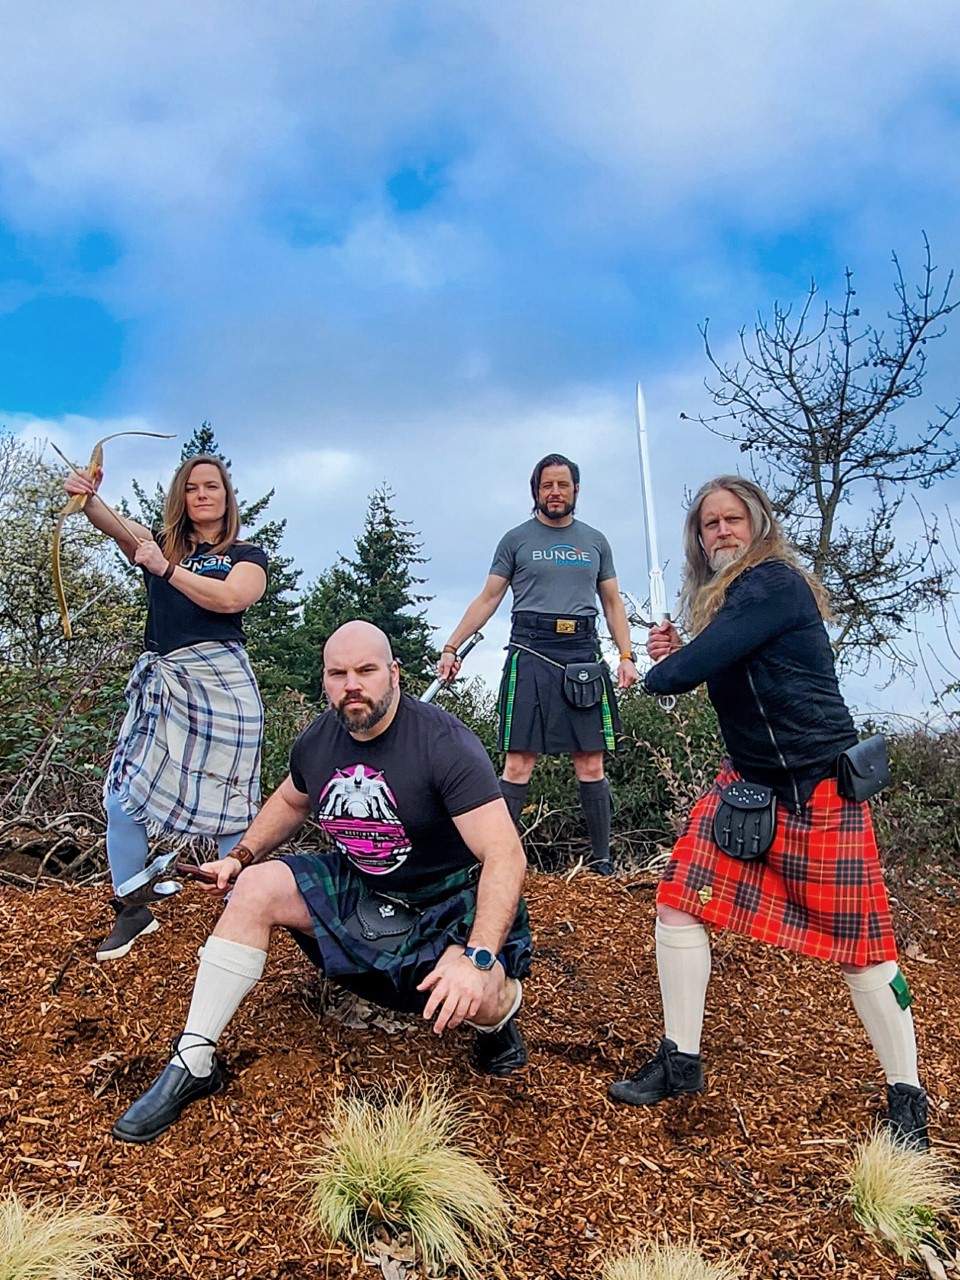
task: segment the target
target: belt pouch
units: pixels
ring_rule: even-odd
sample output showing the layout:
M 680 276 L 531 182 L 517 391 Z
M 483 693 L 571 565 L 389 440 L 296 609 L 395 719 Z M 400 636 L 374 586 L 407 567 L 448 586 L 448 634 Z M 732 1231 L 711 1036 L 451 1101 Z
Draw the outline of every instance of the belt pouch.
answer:
M 353 937 L 383 951 L 396 951 L 419 919 L 419 913 L 403 903 L 370 892 L 361 896 L 354 911 L 344 922 L 347 932 Z
M 855 746 L 840 754 L 837 760 L 837 791 L 842 798 L 856 802 L 862 802 L 871 798 L 887 785 L 890 779 L 889 762 L 885 739 L 882 735 L 875 735 L 860 742 Z
M 574 662 L 565 664 L 563 675 L 563 695 L 570 705 L 579 709 L 591 708 L 601 701 L 603 690 L 602 668 L 600 662 Z
M 761 858 L 771 846 L 776 828 L 776 796 L 771 788 L 739 779 L 721 788 L 721 801 L 714 818 L 713 829 L 714 839 L 719 848 L 729 856 L 741 861 L 751 861 Z

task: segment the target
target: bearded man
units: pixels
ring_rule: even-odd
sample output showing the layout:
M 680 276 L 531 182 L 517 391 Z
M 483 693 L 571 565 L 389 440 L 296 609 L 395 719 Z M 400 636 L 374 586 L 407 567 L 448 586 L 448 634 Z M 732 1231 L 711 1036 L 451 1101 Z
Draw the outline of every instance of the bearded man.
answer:
M 829 608 L 823 584 L 800 566 L 796 551 L 785 539 L 766 494 L 756 484 L 735 476 L 720 476 L 703 486 L 692 501 L 684 529 L 685 574 L 679 603 L 691 641 L 685 645 L 669 621 L 652 629 L 647 648 L 655 664 L 644 676 L 643 689 L 656 695 L 685 693 L 705 682 L 729 753 L 710 792 L 696 804 L 672 854 L 657 894 L 656 954 L 664 1014 L 664 1037 L 655 1056 L 629 1078 L 610 1085 L 613 1100 L 644 1106 L 705 1088 L 699 1046 L 712 959 L 705 922 L 838 964 L 887 1079 L 888 1125 L 896 1141 L 919 1150 L 927 1147 L 928 1097 L 920 1085 L 910 993 L 899 966 L 868 804 L 848 797 L 842 779 L 847 752 L 858 746 L 858 736 L 838 685 L 824 620 Z
M 451 714 L 401 694 L 398 668 L 385 633 L 365 621 L 353 621 L 334 632 L 324 648 L 324 688 L 331 708 L 300 733 L 291 750 L 290 772 L 227 857 L 208 866 L 218 897 L 232 889 L 225 911 L 204 947 L 185 1027 L 163 1072 L 114 1125 L 113 1136 L 126 1142 L 147 1143 L 170 1127 L 189 1103 L 219 1092 L 224 1084 L 214 1050 L 223 1029 L 263 972 L 273 928 L 286 927 L 326 977 L 377 1003 L 432 1019 L 437 1035 L 464 1022 L 476 1029 L 475 1061 L 479 1070 L 501 1077 L 526 1064 L 526 1051 L 515 1020 L 531 958 L 530 929 L 521 890 L 527 864 L 489 759 L 479 739 Z M 297 831 L 311 813 L 334 845 L 332 853 L 304 853 L 260 861 Z
M 620 724 L 610 673 L 599 655 L 597 598 L 620 656 L 616 685 L 627 690 L 638 679 L 625 610 L 619 592 L 610 544 L 602 533 L 574 517 L 580 484 L 579 466 L 561 454 L 549 454 L 536 464 L 529 482 L 534 503 L 533 518 L 507 532 L 498 544 L 483 591 L 469 606 L 442 649 L 439 677 L 452 681 L 460 667 L 456 648 L 492 617 L 510 586 L 513 596 L 512 628 L 499 693 L 499 748 L 506 753 L 500 788 L 516 824 L 527 801 L 529 782 L 539 755 L 569 754 L 578 782 L 579 796 L 591 843 L 590 869 L 602 875 L 614 875 L 610 846 L 612 803 L 609 783 L 604 774 L 604 751 L 614 751 Z

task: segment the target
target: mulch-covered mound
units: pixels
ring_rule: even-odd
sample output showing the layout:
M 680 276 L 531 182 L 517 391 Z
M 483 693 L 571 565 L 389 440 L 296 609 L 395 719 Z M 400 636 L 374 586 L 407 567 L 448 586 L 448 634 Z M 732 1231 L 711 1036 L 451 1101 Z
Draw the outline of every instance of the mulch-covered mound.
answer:
M 843 1203 L 839 1168 L 879 1114 L 883 1082 L 838 970 L 726 934 L 716 936 L 704 1051 L 709 1080 L 706 1094 L 636 1111 L 608 1103 L 604 1090 L 658 1043 L 662 1024 L 653 955 L 653 884 L 530 875 L 528 895 L 538 947 L 521 1017 L 530 1052 L 530 1067 L 505 1081 L 480 1077 L 469 1067 L 470 1032 L 436 1036 L 418 1019 L 336 1008 L 290 939 L 278 935 L 266 973 L 220 1042 L 232 1076 L 226 1093 L 190 1107 L 173 1130 L 144 1148 L 119 1144 L 108 1135 L 112 1122 L 155 1076 L 188 1006 L 198 950 L 219 909 L 193 887 L 163 908 L 163 927 L 121 960 L 100 966 L 92 955 L 111 920 L 104 891 L 51 886 L 34 893 L 0 887 L 0 1172 L 4 1186 L 25 1194 L 88 1192 L 115 1201 L 144 1243 L 125 1260 L 131 1276 L 231 1280 L 377 1275 L 372 1267 L 302 1226 L 300 1163 L 316 1147 L 330 1103 L 339 1093 L 442 1073 L 470 1108 L 476 1148 L 498 1173 L 517 1207 L 513 1249 L 489 1274 L 519 1280 L 596 1277 L 604 1259 L 642 1235 L 697 1239 L 708 1253 L 726 1247 L 756 1279 L 916 1275 L 866 1242 Z M 951 1099 L 959 1096 L 960 933 L 951 902 L 934 897 L 928 912 L 898 910 L 905 971 L 914 990 L 924 1077 L 935 1104 L 934 1140 L 948 1151 L 960 1135 Z

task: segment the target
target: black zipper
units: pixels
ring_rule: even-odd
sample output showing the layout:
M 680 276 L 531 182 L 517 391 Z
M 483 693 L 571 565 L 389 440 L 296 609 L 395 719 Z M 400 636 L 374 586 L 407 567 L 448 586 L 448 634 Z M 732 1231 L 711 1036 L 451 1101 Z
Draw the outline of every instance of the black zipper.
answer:
M 780 748 L 766 713 L 762 702 L 758 695 L 750 668 L 746 666 L 746 672 L 748 681 L 770 739 L 775 750 L 781 766 L 791 782 L 794 798 L 796 815 L 801 816 L 803 812 L 803 807 L 800 802 L 795 778 L 788 766 Z

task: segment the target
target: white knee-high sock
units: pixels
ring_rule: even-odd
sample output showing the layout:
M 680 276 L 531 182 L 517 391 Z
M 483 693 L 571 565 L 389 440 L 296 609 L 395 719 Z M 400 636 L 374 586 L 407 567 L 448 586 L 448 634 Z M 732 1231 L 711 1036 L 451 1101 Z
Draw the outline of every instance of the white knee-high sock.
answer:
M 900 972 L 894 960 L 875 965 L 862 973 L 843 973 L 850 990 L 854 1007 L 864 1026 L 889 1084 L 903 1083 L 919 1088 L 916 1037 L 911 1009 L 901 1007 L 891 984 Z
M 263 972 L 267 952 L 215 936 L 210 936 L 199 952 L 200 962 L 188 1016 L 180 1042 L 180 1053 L 172 1059 L 174 1065 L 187 1068 L 194 1075 L 209 1075 L 213 1068 L 213 1048 L 204 1041 L 216 1042 L 244 998 L 253 989 Z M 203 1038 L 195 1043 L 190 1042 L 195 1037 Z
M 706 929 L 700 924 L 685 926 L 668 926 L 657 920 L 655 933 L 658 974 L 664 1012 L 664 1037 L 673 1041 L 681 1053 L 699 1055 L 707 986 L 711 972 L 711 952 Z

